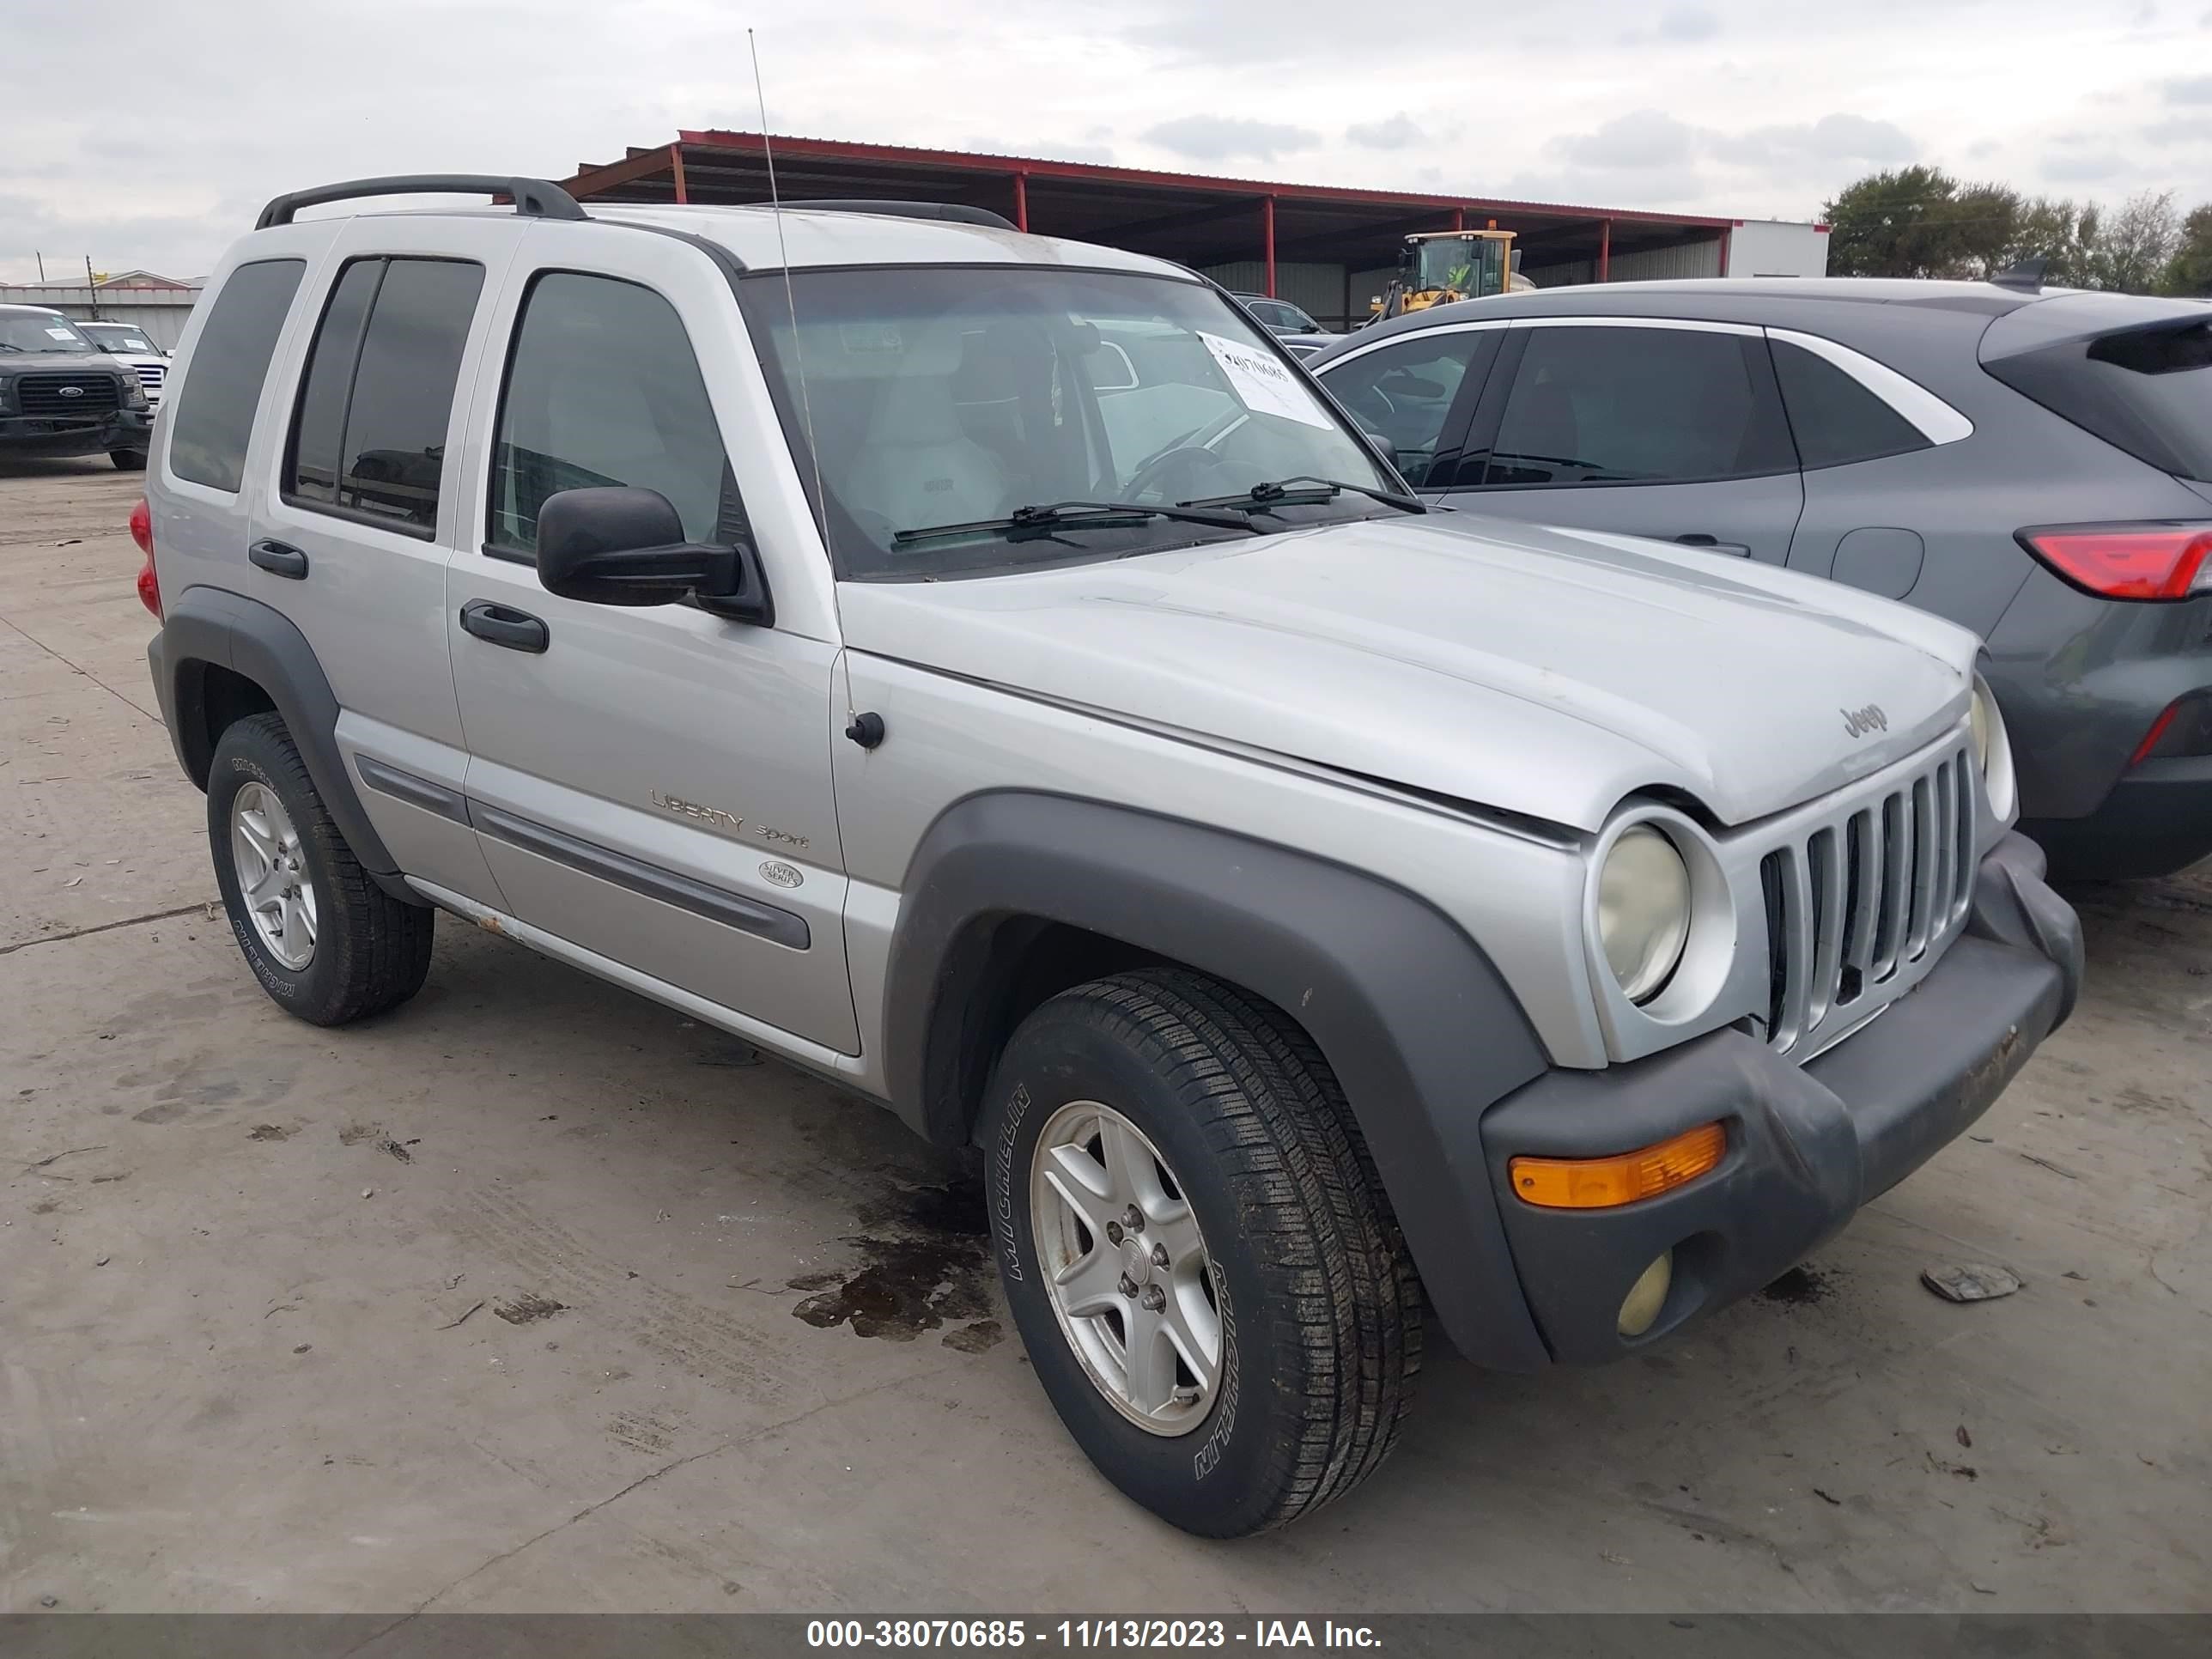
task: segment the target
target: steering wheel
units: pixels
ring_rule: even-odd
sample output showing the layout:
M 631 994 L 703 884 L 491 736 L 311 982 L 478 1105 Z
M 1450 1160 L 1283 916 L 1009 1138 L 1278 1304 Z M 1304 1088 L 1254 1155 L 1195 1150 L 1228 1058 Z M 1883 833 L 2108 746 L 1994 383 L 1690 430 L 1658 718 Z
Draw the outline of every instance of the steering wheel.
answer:
M 1346 400 L 1347 406 L 1356 412 L 1364 412 L 1386 421 L 1397 413 L 1397 405 L 1377 384 L 1371 383 L 1360 391 L 1347 397 Z
M 1211 449 L 1194 444 L 1178 444 L 1142 462 L 1121 491 L 1126 499 L 1142 500 L 1178 465 L 1194 470 L 1201 465 L 1211 469 L 1222 464 L 1221 457 Z M 1162 495 L 1174 493 L 1162 490 Z
M 1126 498 L 1134 498 L 1156 483 L 1156 475 L 1165 471 L 1169 464 L 1181 459 L 1188 465 L 1202 459 L 1208 466 L 1218 466 L 1222 458 L 1211 447 L 1249 417 L 1249 412 L 1240 403 L 1139 463 L 1121 493 Z

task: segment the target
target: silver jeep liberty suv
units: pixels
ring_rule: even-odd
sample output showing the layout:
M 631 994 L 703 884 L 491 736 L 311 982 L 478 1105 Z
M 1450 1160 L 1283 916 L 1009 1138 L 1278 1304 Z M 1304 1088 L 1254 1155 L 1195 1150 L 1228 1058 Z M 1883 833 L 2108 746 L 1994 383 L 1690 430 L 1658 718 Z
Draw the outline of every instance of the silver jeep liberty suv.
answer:
M 1024 235 L 978 210 L 878 204 L 748 209 L 580 206 L 539 180 L 442 176 L 359 181 L 277 199 L 220 264 L 179 352 L 138 517 L 153 676 L 181 764 L 207 794 L 213 862 L 241 951 L 280 1007 L 325 1025 L 390 1008 L 422 984 L 441 908 L 690 1013 L 882 1103 L 941 1148 L 981 1147 L 1004 1291 L 1047 1394 L 1106 1479 L 1179 1527 L 1227 1537 L 1283 1523 L 1355 1486 L 1382 1462 L 1408 1409 L 1427 1313 L 1477 1362 L 1520 1372 L 1613 1358 L 1660 1340 L 1782 1273 L 1975 1121 L 2075 1002 L 2079 929 L 2017 835 L 2010 752 L 1966 631 L 1864 593 L 1667 545 L 1424 511 L 1378 449 L 1227 295 L 1183 269 L 1114 250 Z M 300 219 L 295 209 L 399 191 L 498 193 L 509 206 Z

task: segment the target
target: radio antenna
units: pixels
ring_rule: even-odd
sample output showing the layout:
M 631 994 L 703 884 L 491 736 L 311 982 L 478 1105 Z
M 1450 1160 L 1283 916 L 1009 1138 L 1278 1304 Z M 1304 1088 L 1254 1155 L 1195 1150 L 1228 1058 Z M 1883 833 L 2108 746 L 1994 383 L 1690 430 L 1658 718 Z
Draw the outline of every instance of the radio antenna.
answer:
M 815 507 L 818 526 L 826 544 L 829 534 L 829 518 L 818 448 L 812 423 L 804 365 L 803 347 L 796 312 L 795 295 L 785 233 L 754 29 L 746 29 L 761 125 L 761 136 L 778 242 L 791 331 L 794 376 L 798 381 L 802 416 L 815 489 Z

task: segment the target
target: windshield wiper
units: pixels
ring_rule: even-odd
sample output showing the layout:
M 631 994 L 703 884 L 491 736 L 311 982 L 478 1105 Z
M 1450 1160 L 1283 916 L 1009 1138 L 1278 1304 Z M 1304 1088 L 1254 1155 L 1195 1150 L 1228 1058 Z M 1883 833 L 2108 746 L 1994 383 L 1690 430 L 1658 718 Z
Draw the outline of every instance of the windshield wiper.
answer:
M 1177 504 L 1184 507 L 1223 509 L 1245 513 L 1272 512 L 1283 506 L 1322 504 L 1346 490 L 1407 511 L 1425 514 L 1429 509 L 1427 504 L 1411 495 L 1309 475 L 1303 475 L 1279 480 L 1261 482 L 1239 495 L 1196 500 Z
M 896 545 L 927 539 L 978 532 L 998 532 L 1017 540 L 1070 528 L 1136 525 L 1157 517 L 1228 528 L 1252 529 L 1248 517 L 1232 511 L 1194 510 L 1187 504 L 1174 506 L 1135 502 L 1072 501 L 1020 507 L 1006 517 L 897 531 L 891 538 Z

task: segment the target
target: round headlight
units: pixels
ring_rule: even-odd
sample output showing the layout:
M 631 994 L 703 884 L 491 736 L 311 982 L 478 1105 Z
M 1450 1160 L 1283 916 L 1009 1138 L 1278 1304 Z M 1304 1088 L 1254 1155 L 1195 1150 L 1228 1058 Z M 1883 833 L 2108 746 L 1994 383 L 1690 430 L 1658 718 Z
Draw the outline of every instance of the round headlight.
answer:
M 1681 958 L 1687 939 L 1691 910 L 1690 874 L 1682 857 L 1666 836 L 1648 824 L 1638 824 L 1621 833 L 1607 854 L 1599 879 L 1598 927 L 1607 963 L 1631 1002 L 1646 1002 L 1663 987 Z
M 1989 762 L 1990 735 L 1996 725 L 1992 697 L 1986 684 L 1978 678 L 1974 684 L 1970 713 L 1970 734 L 1978 768 L 1986 775 Z

